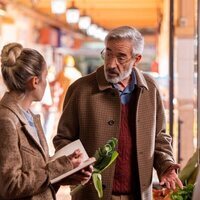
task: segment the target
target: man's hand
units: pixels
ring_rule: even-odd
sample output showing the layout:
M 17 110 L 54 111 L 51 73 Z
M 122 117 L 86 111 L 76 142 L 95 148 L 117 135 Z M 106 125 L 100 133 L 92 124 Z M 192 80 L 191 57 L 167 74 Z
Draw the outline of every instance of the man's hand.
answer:
M 163 173 L 162 177 L 161 175 L 160 185 L 167 185 L 165 186 L 169 189 L 173 189 L 174 190 L 176 189 L 176 185 L 178 185 L 182 190 L 183 186 L 183 185 L 180 179 L 179 179 L 177 174 L 175 170 L 180 168 L 180 165 L 178 164 L 174 164 L 176 165 L 172 165 L 169 169 L 167 169 L 165 173 Z

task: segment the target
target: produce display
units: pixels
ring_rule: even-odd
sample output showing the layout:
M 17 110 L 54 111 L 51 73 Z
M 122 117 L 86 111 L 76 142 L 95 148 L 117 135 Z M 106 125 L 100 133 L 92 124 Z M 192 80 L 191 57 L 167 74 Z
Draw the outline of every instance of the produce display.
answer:
M 175 191 L 167 189 L 168 188 L 164 188 L 157 190 L 158 189 L 153 189 L 153 199 L 156 200 L 192 200 L 192 195 L 194 187 L 194 185 L 192 184 L 188 184 L 186 187 L 185 185 L 183 189 L 177 188 Z
M 194 186 L 196 179 L 198 171 L 198 152 L 196 151 L 188 161 L 184 168 L 180 171 L 178 175 L 183 184 L 185 185 L 183 189 L 177 188 L 175 191 L 164 188 L 158 189 L 153 189 L 153 199 L 156 200 L 192 200 L 192 195 L 194 188 Z

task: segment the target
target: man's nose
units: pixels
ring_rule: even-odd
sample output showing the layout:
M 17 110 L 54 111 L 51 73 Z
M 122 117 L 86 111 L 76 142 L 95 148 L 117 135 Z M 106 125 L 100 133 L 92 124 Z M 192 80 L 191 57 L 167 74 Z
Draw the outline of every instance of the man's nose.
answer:
M 107 62 L 109 66 L 109 68 L 115 68 L 117 65 L 117 61 L 116 57 L 111 57 L 113 58 L 110 58 Z

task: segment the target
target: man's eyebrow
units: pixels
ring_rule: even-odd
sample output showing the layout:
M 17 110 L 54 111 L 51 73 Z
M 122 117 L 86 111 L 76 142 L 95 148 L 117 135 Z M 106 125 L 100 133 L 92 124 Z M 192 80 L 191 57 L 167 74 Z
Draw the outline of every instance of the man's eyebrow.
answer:
M 119 56 L 125 56 L 123 57 L 127 56 L 125 53 L 120 52 L 116 54 Z M 112 52 L 112 49 L 111 49 L 107 47 L 106 50 L 107 51 Z
M 121 56 L 127 56 L 125 53 L 119 52 L 118 55 Z

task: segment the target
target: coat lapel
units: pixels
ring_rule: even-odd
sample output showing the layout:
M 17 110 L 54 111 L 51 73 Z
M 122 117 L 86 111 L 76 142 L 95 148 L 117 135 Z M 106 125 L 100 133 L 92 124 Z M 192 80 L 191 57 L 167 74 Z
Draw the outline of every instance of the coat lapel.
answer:
M 136 76 L 137 84 L 139 88 L 144 88 L 148 90 L 149 90 L 148 85 L 147 87 L 147 83 L 142 72 L 139 71 L 141 70 L 138 70 L 135 66 L 133 70 L 135 71 Z
M 40 142 L 40 138 L 36 136 L 35 130 L 28 124 L 25 124 L 23 127 L 26 133 L 27 134 L 31 137 L 34 142 L 39 148 L 41 152 L 42 152 L 45 157 L 46 157 L 46 154 Z
M 112 88 L 112 84 L 107 81 L 104 74 L 104 66 L 101 66 L 101 67 L 97 69 L 96 77 L 97 79 L 98 86 L 100 91 L 103 91 L 107 89 Z
M 41 124 L 40 115 L 36 115 L 32 114 L 35 125 L 38 132 L 38 136 L 40 141 L 40 143 L 43 149 L 46 156 L 48 157 L 49 155 L 48 145 L 46 140 L 45 135 L 43 131 L 43 129 Z
M 37 144 L 41 146 L 40 143 L 39 139 L 36 135 L 34 128 L 29 125 L 30 124 L 26 124 L 23 126 L 24 128 L 27 132 L 32 138 L 34 140 L 36 140 L 34 141 L 38 143 Z

